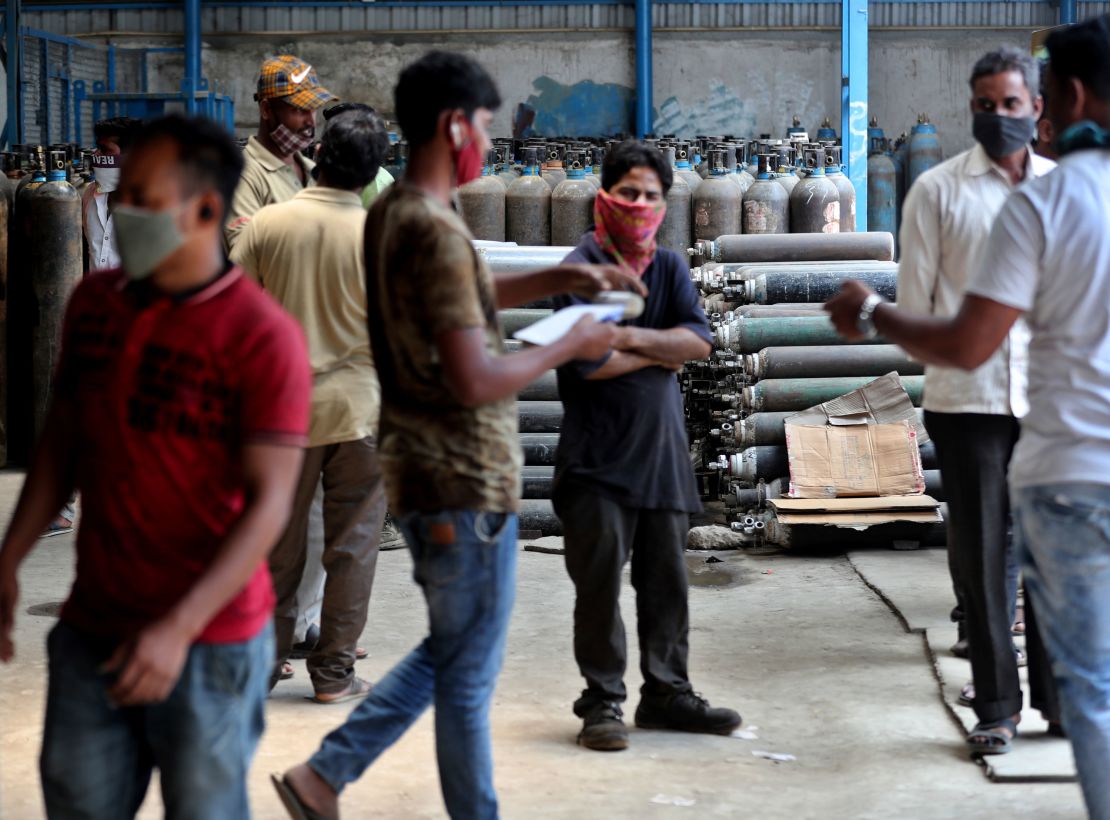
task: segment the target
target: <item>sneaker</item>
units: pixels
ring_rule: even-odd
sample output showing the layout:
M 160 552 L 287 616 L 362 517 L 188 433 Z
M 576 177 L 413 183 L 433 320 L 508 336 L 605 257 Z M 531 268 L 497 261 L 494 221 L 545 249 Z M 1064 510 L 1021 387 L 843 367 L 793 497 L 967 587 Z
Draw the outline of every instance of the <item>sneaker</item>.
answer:
M 588 712 L 584 718 L 583 727 L 576 741 L 585 748 L 601 751 L 617 751 L 627 749 L 629 741 L 628 730 L 622 719 L 623 715 L 621 708 L 615 703 L 600 703 Z
M 705 698 L 694 692 L 677 692 L 663 695 L 643 695 L 635 714 L 635 726 L 645 729 L 656 729 L 727 735 L 742 725 L 741 716 L 733 709 L 711 707 Z
M 401 531 L 394 521 L 391 515 L 387 512 L 384 522 L 379 541 L 379 550 L 384 551 L 405 548 L 406 544 L 404 537 Z

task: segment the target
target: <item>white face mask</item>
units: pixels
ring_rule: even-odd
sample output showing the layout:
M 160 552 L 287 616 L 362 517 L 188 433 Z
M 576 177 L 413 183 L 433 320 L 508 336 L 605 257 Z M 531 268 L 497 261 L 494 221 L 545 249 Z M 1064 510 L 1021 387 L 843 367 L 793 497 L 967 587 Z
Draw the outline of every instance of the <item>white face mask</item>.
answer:
M 110 193 L 118 189 L 121 169 L 119 155 L 95 154 L 92 157 L 93 175 L 101 193 Z

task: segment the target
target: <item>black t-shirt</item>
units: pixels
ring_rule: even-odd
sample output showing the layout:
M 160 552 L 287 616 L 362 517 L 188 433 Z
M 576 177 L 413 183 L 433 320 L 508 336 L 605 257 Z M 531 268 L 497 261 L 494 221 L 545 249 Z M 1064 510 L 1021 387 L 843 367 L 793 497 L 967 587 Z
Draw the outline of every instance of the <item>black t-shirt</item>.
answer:
M 564 406 L 564 419 L 556 458 L 555 485 L 568 480 L 586 485 L 625 507 L 697 513 L 701 508 L 691 464 L 680 388 L 675 373 L 660 367 L 649 367 L 612 379 L 590 381 L 584 378 L 603 365 L 609 356 L 593 362 L 575 361 L 558 369 L 559 392 Z M 675 252 L 660 247 L 642 279 L 649 292 L 642 316 L 623 324 L 655 329 L 687 328 L 709 343 L 713 339 L 685 262 Z M 591 234 L 586 234 L 565 262 L 613 264 Z M 557 308 L 584 302 L 578 298 L 566 296 L 556 299 Z

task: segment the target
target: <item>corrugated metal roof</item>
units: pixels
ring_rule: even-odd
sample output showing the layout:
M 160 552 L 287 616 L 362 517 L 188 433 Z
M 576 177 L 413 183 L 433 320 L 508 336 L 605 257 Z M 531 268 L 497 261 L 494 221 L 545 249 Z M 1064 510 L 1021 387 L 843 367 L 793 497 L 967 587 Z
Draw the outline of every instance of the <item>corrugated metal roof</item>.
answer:
M 566 4 L 554 3 L 521 5 L 510 2 L 468 5 L 427 3 L 366 3 L 341 7 L 296 5 L 274 6 L 203 7 L 202 24 L 206 34 L 223 34 L 275 32 L 520 30 L 525 29 L 625 29 L 634 26 L 632 5 L 611 2 Z M 821 0 L 814 2 L 696 2 L 654 2 L 651 9 L 657 29 L 718 28 L 793 28 L 836 27 L 840 25 L 840 3 Z M 869 19 L 873 28 L 992 27 L 1042 28 L 1056 24 L 1057 8 L 1039 0 L 999 1 L 979 0 L 939 2 L 871 2 Z M 75 35 L 110 32 L 181 34 L 182 16 L 179 10 L 162 8 L 95 10 L 25 11 L 25 25 L 61 34 Z M 1110 12 L 1110 2 L 1079 2 L 1079 19 Z

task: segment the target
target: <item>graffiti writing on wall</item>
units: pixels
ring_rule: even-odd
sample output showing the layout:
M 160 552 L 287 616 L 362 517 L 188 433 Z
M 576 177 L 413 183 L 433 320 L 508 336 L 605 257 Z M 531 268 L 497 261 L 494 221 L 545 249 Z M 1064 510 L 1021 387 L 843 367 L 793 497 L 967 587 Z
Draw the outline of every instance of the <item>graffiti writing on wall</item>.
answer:
M 585 81 L 566 85 L 542 75 L 533 82 L 536 92 L 517 108 L 514 117 L 514 137 L 571 135 L 612 136 L 629 133 L 632 121 L 633 90 L 620 84 Z
M 718 78 L 709 81 L 708 92 L 703 98 L 681 100 L 672 96 L 661 105 L 653 118 L 653 130 L 658 135 L 668 134 L 687 135 L 749 134 L 756 132 L 756 115 L 747 110 L 744 102 Z

